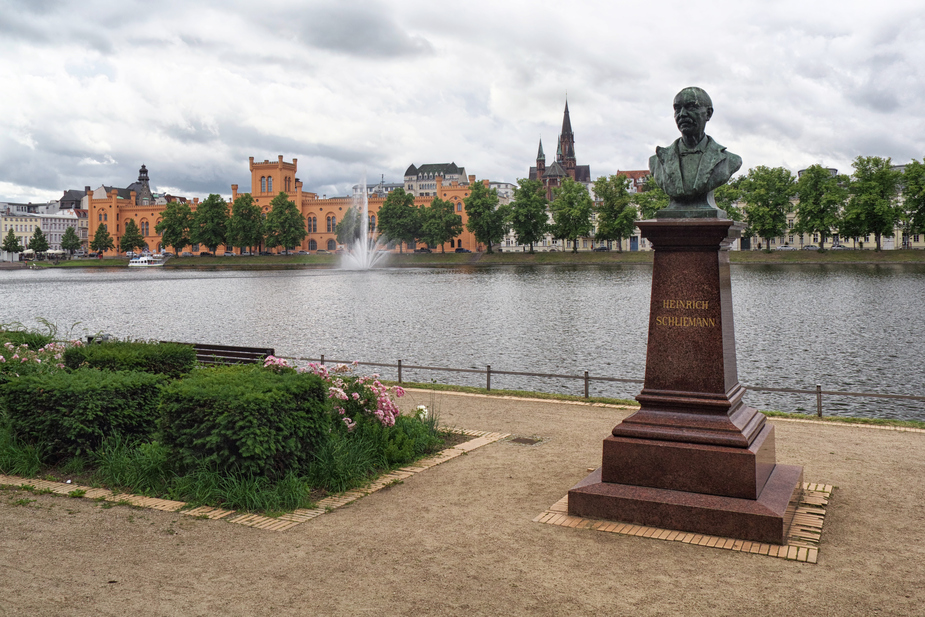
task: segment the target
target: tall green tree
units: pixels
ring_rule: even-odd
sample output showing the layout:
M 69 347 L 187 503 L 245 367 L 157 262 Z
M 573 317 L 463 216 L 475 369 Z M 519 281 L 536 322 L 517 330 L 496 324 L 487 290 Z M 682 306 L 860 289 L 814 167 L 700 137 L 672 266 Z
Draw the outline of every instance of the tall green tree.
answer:
M 743 177 L 739 176 L 714 190 L 714 200 L 718 208 L 725 211 L 729 218 L 736 221 L 741 221 L 743 218 L 743 212 L 737 204 L 741 199 L 742 191 L 740 186 Z
M 214 253 L 219 245 L 226 245 L 227 225 L 229 216 L 227 203 L 219 194 L 210 194 L 204 201 L 199 204 L 194 214 L 191 229 L 191 238 L 192 242 L 201 244 L 209 248 L 210 252 Z
M 528 243 L 530 254 L 534 253 L 534 245 L 542 240 L 549 229 L 548 201 L 541 180 L 518 179 L 518 187 L 514 192 L 514 199 L 511 205 L 510 222 L 518 243 L 522 245 Z
M 421 210 L 414 205 L 414 195 L 405 192 L 403 188 L 398 188 L 388 194 L 378 213 L 378 227 L 381 235 L 389 242 L 398 242 L 400 251 L 403 252 L 402 243 L 411 244 L 420 236 L 421 226 Z
M 847 198 L 848 177 L 843 175 L 834 175 L 826 168 L 817 164 L 806 168 L 795 184 L 795 193 L 798 199 L 796 220 L 792 232 L 799 234 L 819 234 L 821 248 L 833 230 L 838 229 L 842 212 Z
M 70 255 L 73 255 L 74 251 L 80 249 L 82 244 L 80 239 L 75 231 L 74 227 L 68 226 L 62 236 L 60 245 L 62 249 L 68 251 Z
M 640 191 L 633 195 L 633 201 L 637 205 L 640 217 L 643 219 L 653 219 L 658 211 L 668 206 L 670 202 L 670 198 L 655 182 L 653 176 L 647 176 Z
M 900 208 L 903 227 L 907 234 L 918 233 L 925 231 L 925 157 L 921 163 L 914 159 L 906 165 L 901 180 L 901 186 L 902 202 Z
M 599 241 L 617 242 L 618 251 L 622 252 L 622 239 L 630 237 L 633 233 L 638 212 L 628 191 L 630 180 L 627 176 L 622 174 L 600 177 L 594 183 L 594 192 L 600 202 L 597 208 L 597 230 L 594 238 Z
M 853 163 L 854 172 L 849 187 L 849 196 L 844 218 L 852 220 L 851 226 L 860 230 L 857 235 L 875 234 L 876 251 L 881 250 L 881 240 L 883 236 L 892 237 L 901 215 L 897 202 L 901 173 L 891 168 L 891 159 L 873 156 L 867 157 L 858 156 Z
M 745 203 L 744 212 L 748 227 L 747 234 L 765 239 L 765 248 L 770 249 L 770 239 L 784 234 L 786 230 L 786 215 L 791 209 L 791 200 L 795 192 L 795 181 L 790 171 L 782 167 L 769 168 L 764 165 L 749 170 L 748 174 L 741 181 L 742 199 Z
M 571 241 L 573 245 L 572 253 L 577 253 L 578 249 L 577 242 L 578 238 L 590 236 L 592 227 L 593 200 L 584 185 L 569 178 L 565 178 L 561 186 L 554 189 L 553 194 L 554 198 L 550 207 L 553 219 L 552 226 L 552 233 L 556 238 Z
M 90 247 L 94 252 L 102 252 L 112 250 L 115 246 L 114 240 L 108 231 L 106 223 L 101 223 L 98 227 L 91 242 Z
M 168 203 L 155 227 L 156 232 L 162 237 L 162 245 L 172 247 L 177 255 L 181 254 L 182 249 L 192 243 L 191 236 L 191 228 L 193 220 L 193 213 L 188 204 L 176 201 Z
M 239 194 L 234 201 L 232 207 L 226 230 L 226 239 L 229 247 L 237 246 L 242 249 L 246 248 L 252 250 L 263 243 L 264 239 L 263 233 L 264 223 L 262 212 L 250 193 Z
M 21 243 L 11 227 L 0 246 L 4 251 L 11 253 L 21 253 L 24 249 Z M 11 260 L 12 262 L 12 255 Z
M 356 207 L 351 206 L 344 214 L 340 222 L 336 224 L 335 229 L 336 239 L 339 244 L 350 246 L 359 241 L 362 235 L 361 219 L 362 215 Z
M 29 248 L 38 253 L 43 253 L 49 250 L 49 245 L 47 239 L 39 226 L 36 226 L 32 236 L 29 241 Z
M 441 245 L 441 252 L 445 252 L 445 244 L 462 233 L 463 227 L 461 215 L 456 214 L 453 202 L 434 197 L 430 205 L 423 209 L 421 230 L 420 235 L 421 239 L 430 246 Z
M 281 191 L 270 203 L 271 209 L 267 217 L 265 230 L 268 246 L 281 246 L 288 252 L 301 243 L 307 234 L 305 219 L 295 202 L 289 199 L 287 194 Z
M 478 181 L 470 185 L 469 195 L 464 201 L 464 205 L 467 216 L 466 229 L 474 234 L 476 241 L 487 246 L 487 253 L 493 253 L 492 245 L 501 241 L 509 228 L 510 206 L 506 204 L 500 204 L 497 190 L 488 188 L 485 183 Z
M 124 231 L 120 239 L 120 248 L 124 251 L 132 251 L 143 248 L 145 245 L 144 239 L 140 232 L 139 226 L 130 218 L 125 221 Z

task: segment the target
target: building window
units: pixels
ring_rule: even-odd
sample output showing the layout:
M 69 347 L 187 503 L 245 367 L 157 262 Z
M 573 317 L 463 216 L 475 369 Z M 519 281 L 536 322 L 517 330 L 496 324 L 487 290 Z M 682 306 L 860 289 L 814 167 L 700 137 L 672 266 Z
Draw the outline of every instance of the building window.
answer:
M 917 243 L 920 241 L 919 238 L 919 234 L 915 234 L 914 236 L 913 234 L 913 241 Z
M 370 234 L 371 233 L 375 232 L 376 226 L 376 215 L 372 214 L 373 215 L 369 215 L 369 226 L 368 230 Z
M 312 239 L 310 239 L 308 245 L 308 249 L 311 251 L 316 251 L 317 249 L 317 244 L 316 240 Z
M 272 192 L 273 190 L 273 181 L 272 177 L 267 177 L 267 192 Z
M 192 246 L 191 248 L 192 252 L 199 252 L 200 248 L 198 243 L 193 245 Z
M 150 235 L 149 230 L 149 225 L 148 221 L 144 220 L 143 220 L 140 225 L 140 231 L 142 236 L 146 236 Z
M 308 233 L 317 233 L 317 218 L 313 216 L 309 216 L 307 219 L 307 229 Z
M 336 241 L 333 239 L 329 239 L 327 243 L 327 250 L 332 251 L 336 250 Z
M 326 217 L 327 227 L 327 233 L 334 233 L 336 228 L 336 217 L 333 215 Z
M 266 177 L 261 177 L 260 182 L 260 189 L 261 193 L 265 193 L 266 191 Z

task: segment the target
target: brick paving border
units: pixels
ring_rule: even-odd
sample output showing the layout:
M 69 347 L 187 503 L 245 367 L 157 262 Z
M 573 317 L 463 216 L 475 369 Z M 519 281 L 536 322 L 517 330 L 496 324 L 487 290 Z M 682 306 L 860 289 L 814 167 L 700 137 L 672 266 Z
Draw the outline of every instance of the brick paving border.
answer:
M 566 527 L 584 529 L 664 540 L 735 551 L 751 553 L 807 563 L 817 563 L 822 529 L 828 502 L 834 489 L 831 485 L 804 483 L 803 497 L 797 507 L 786 545 L 777 545 L 733 539 L 617 522 L 569 516 L 567 495 L 536 517 L 532 521 Z
M 295 510 L 277 517 L 271 517 L 206 506 L 182 510 L 187 504 L 183 502 L 114 492 L 108 489 L 98 488 L 45 480 L 10 476 L 0 474 L 0 486 L 31 487 L 35 491 L 46 491 L 57 494 L 105 501 L 114 503 L 154 509 L 210 519 L 222 519 L 228 522 L 271 531 L 282 531 L 296 526 L 407 478 L 413 475 L 481 447 L 506 438 L 510 434 L 467 430 L 457 430 L 453 432 L 473 438 L 468 441 L 443 450 L 432 456 L 419 460 L 412 464 L 382 475 L 369 485 L 319 500 L 315 508 Z

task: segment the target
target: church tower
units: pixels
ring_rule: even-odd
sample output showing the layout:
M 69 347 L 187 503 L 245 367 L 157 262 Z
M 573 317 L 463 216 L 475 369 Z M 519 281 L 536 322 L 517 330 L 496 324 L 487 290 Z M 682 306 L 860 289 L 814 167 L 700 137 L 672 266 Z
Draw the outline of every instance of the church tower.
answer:
M 545 156 L 542 143 L 542 139 L 540 137 L 538 151 L 536 161 L 536 177 L 541 179 L 545 171 Z
M 574 134 L 571 127 L 568 103 L 566 99 L 562 128 L 559 138 L 559 144 L 557 152 L 557 160 L 565 169 L 570 177 L 574 180 L 576 177 L 576 159 L 574 145 Z

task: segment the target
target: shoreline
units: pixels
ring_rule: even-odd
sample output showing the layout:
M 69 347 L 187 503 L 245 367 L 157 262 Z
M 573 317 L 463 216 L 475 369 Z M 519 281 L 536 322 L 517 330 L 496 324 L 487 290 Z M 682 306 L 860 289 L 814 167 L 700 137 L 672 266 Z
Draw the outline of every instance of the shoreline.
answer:
M 532 254 L 520 252 L 456 254 L 452 253 L 409 253 L 389 255 L 382 267 L 484 267 L 518 265 L 527 266 L 541 265 L 572 266 L 627 265 L 652 264 L 654 253 L 650 251 L 624 252 L 598 252 L 582 251 L 577 253 L 566 252 L 536 253 Z M 841 265 L 845 264 L 870 265 L 925 264 L 925 251 L 915 250 L 865 251 L 771 251 L 730 251 L 730 263 L 734 265 L 748 264 L 761 265 Z M 338 255 L 273 255 L 241 257 L 177 257 L 167 260 L 164 268 L 194 269 L 338 269 L 340 260 Z M 57 265 L 46 262 L 36 262 L 40 268 L 73 268 L 128 267 L 128 258 L 107 258 L 102 260 L 86 259 L 62 261 Z M 0 262 L 0 269 L 24 269 L 34 262 Z

